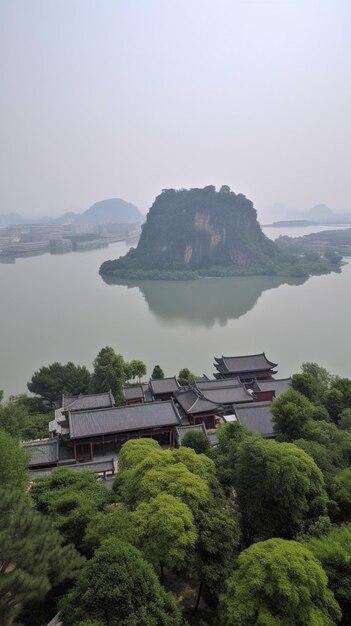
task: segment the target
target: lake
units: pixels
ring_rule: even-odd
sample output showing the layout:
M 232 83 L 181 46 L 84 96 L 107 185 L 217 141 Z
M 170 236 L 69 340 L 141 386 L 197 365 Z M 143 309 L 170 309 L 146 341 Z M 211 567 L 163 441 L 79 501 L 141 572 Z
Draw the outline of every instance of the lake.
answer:
M 93 360 L 102 347 L 109 345 L 124 355 L 126 360 L 141 359 L 146 363 L 149 377 L 155 364 L 160 364 L 166 375 L 174 375 L 183 367 L 188 367 L 197 374 L 213 375 L 213 356 L 265 352 L 267 357 L 279 364 L 279 375 L 284 377 L 298 371 L 304 361 L 316 361 L 335 374 L 351 376 L 350 347 L 351 263 L 345 264 L 341 273 L 309 278 L 305 283 L 298 279 L 289 281 L 275 277 L 249 277 L 215 278 L 183 282 L 130 282 L 118 285 L 108 285 L 98 274 L 98 268 L 103 261 L 125 254 L 128 248 L 125 243 L 116 243 L 102 249 L 62 255 L 46 255 L 17 259 L 15 264 L 0 264 L 1 305 L 0 310 L 0 389 L 4 389 L 6 396 L 23 392 L 34 371 L 55 361 L 85 364 L 91 369 Z

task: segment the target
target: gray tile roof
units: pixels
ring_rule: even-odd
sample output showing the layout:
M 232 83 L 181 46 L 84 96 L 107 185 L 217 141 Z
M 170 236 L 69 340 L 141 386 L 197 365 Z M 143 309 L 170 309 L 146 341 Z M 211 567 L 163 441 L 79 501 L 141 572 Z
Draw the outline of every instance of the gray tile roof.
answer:
M 177 381 L 175 376 L 167 378 L 159 379 L 150 379 L 149 385 L 154 395 L 169 393 L 173 393 L 179 389 L 179 385 Z
M 22 444 L 28 453 L 29 457 L 28 467 L 31 468 L 32 466 L 43 465 L 53 465 L 57 464 L 59 456 L 58 440 L 56 437 L 51 439 L 41 440 L 29 442 L 25 442 Z
M 228 379 L 224 379 L 202 382 L 196 382 L 195 386 L 202 394 L 206 399 L 219 404 L 229 404 L 245 402 L 250 402 L 253 400 L 252 396 L 238 378 Z
M 108 407 L 113 407 L 115 403 L 111 391 L 98 394 L 90 394 L 74 396 L 62 396 L 62 406 L 65 411 L 73 411 L 95 409 L 103 408 Z
M 234 406 L 235 413 L 239 422 L 247 428 L 265 437 L 270 437 L 274 436 L 274 432 L 270 407 L 271 407 L 271 402 L 254 402 Z
M 196 391 L 196 389 L 187 387 L 183 390 L 180 390 L 174 394 L 176 400 L 180 405 L 186 413 L 195 414 L 212 411 L 213 413 L 221 408 L 219 404 L 205 398 Z
M 124 395 L 126 400 L 131 400 L 135 399 L 144 398 L 144 394 L 142 385 L 135 385 L 133 386 L 124 388 Z
M 204 423 L 200 423 L 202 424 L 193 425 L 179 426 L 175 428 L 176 435 L 177 445 L 182 445 L 182 442 L 185 436 L 190 432 L 199 432 L 203 434 L 207 437 L 207 431 L 205 426 Z
M 291 378 L 287 378 L 285 379 L 279 379 L 263 380 L 255 381 L 255 390 L 260 391 L 275 391 L 275 397 L 277 397 L 288 390 L 291 384 Z
M 269 361 L 263 353 L 252 355 L 248 355 L 229 357 L 224 356 L 220 357 L 215 357 L 215 366 L 218 371 L 224 373 L 231 373 L 240 375 L 240 373 L 245 373 L 253 371 L 262 371 L 276 367 L 277 364 Z
M 167 426 L 171 427 L 179 424 L 180 420 L 179 416 L 172 402 L 168 401 L 165 402 L 157 402 L 113 408 L 102 409 L 94 411 L 89 411 L 69 412 L 68 416 L 70 432 L 70 438 L 74 439 L 115 433 L 136 431 L 157 428 Z

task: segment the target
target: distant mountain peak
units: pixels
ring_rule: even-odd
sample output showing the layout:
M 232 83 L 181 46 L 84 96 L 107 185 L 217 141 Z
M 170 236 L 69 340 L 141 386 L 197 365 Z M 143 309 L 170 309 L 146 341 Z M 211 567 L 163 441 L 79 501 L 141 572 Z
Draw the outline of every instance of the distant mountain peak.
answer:
M 76 223 L 93 223 L 97 224 L 118 223 L 140 223 L 145 219 L 136 206 L 119 198 L 111 198 L 96 202 L 84 212 L 76 218 Z

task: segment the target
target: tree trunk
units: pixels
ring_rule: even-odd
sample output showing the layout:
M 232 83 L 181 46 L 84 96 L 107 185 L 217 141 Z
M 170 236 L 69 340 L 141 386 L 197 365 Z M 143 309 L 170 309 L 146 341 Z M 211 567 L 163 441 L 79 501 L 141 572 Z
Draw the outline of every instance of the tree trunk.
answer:
M 200 602 L 202 589 L 203 585 L 203 579 L 201 579 L 198 591 L 196 603 L 194 608 L 194 612 L 195 614 L 198 610 Z

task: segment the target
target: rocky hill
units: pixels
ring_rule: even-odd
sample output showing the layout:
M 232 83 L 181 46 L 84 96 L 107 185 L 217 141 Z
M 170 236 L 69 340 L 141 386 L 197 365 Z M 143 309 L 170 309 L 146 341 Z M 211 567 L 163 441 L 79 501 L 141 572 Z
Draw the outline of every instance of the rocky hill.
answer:
M 284 264 L 283 274 L 302 275 L 301 267 L 297 273 L 291 272 L 291 259 L 285 264 L 281 252 L 274 242 L 268 239 L 263 233 L 257 219 L 257 215 L 252 203 L 242 194 L 236 194 L 227 186 L 223 186 L 218 192 L 212 185 L 201 189 L 180 190 L 166 189 L 158 196 L 149 211 L 137 248 L 130 250 L 126 256 L 116 260 L 105 262 L 100 269 L 101 274 L 124 278 L 191 278 L 200 275 L 271 274 L 281 273 Z M 293 262 L 299 264 L 299 260 L 294 258 Z

